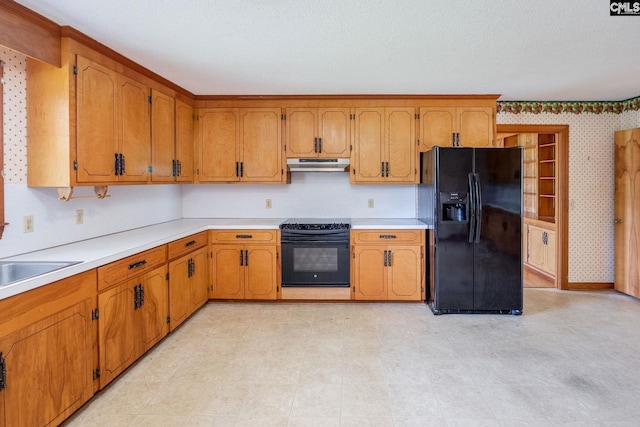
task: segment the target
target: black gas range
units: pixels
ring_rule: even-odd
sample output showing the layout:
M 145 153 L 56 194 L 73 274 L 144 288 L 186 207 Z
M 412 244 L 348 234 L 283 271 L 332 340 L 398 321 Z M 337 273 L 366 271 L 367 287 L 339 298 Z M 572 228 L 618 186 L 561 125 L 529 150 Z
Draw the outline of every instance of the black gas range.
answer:
M 282 259 L 282 287 L 313 287 L 317 286 L 328 287 L 349 287 L 350 283 L 349 233 L 351 227 L 349 219 L 319 218 L 292 218 L 285 221 L 280 225 L 281 233 Z

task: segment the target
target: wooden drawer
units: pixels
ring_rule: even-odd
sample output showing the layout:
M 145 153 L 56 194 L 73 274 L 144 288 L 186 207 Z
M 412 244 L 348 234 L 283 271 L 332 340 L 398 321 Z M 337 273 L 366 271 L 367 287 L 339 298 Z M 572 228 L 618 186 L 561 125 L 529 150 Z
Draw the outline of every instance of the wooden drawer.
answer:
M 279 236 L 280 230 L 258 230 L 254 229 L 252 230 L 213 230 L 211 235 L 212 237 L 212 243 L 266 243 L 279 244 Z
M 166 245 L 163 245 L 140 253 L 106 265 L 98 268 L 98 291 L 101 291 L 117 284 L 122 281 L 136 276 L 151 270 L 167 261 L 167 256 Z
M 207 232 L 202 232 L 197 234 L 186 237 L 172 242 L 167 245 L 168 255 L 169 260 L 179 257 L 196 249 L 206 246 L 208 238 Z
M 408 244 L 423 244 L 424 242 L 425 230 L 420 229 L 410 230 L 395 230 L 384 229 L 380 230 L 351 230 L 351 244 L 362 244 L 383 243 L 388 245 L 399 244 L 405 245 Z

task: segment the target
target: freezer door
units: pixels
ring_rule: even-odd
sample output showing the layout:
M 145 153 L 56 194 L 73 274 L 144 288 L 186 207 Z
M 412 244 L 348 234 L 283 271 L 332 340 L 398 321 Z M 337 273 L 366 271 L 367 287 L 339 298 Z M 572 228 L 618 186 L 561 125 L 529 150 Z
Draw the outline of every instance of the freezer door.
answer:
M 433 289 L 433 298 L 432 307 L 434 311 L 461 310 L 473 310 L 474 300 L 473 244 L 469 242 L 470 208 L 461 212 L 457 206 L 463 203 L 470 203 L 469 195 L 469 181 L 468 176 L 473 170 L 473 148 L 438 148 L 436 156 L 436 171 L 437 217 L 435 233 Z
M 480 231 L 474 247 L 474 310 L 522 310 L 522 304 L 522 175 L 522 149 L 518 147 L 502 149 L 475 149 L 475 174 L 479 188 L 478 227 Z

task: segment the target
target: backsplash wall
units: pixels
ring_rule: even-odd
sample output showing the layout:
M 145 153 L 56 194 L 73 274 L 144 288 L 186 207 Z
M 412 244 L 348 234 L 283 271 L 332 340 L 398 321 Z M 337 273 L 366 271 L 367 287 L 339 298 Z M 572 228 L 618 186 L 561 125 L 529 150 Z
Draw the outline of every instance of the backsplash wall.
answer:
M 0 60 L 5 62 L 3 119 L 4 135 L 5 219 L 9 223 L 0 242 L 0 258 L 60 245 L 67 243 L 181 218 L 182 214 L 182 188 L 178 185 L 142 186 L 112 186 L 107 193 L 112 196 L 101 200 L 93 198 L 72 199 L 68 202 L 58 201 L 56 188 L 29 188 L 26 184 L 27 165 L 26 151 L 27 147 L 26 122 L 26 63 L 25 56 L 0 46 Z M 22 233 L 23 217 L 27 215 L 34 215 L 34 232 Z M 75 189 L 74 196 L 93 196 L 93 187 Z M 75 210 L 84 210 L 84 225 L 75 224 Z

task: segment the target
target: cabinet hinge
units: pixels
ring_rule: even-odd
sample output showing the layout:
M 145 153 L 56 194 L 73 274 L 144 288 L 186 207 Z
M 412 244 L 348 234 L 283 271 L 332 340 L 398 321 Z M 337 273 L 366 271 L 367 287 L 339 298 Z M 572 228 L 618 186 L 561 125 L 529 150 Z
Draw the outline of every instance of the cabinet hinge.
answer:
M 167 316 L 166 321 L 167 324 L 170 324 L 170 316 Z
M 286 120 L 286 114 L 281 114 L 281 120 Z
M 276 286 L 276 292 L 279 292 L 279 286 Z
M 355 252 L 352 253 L 352 258 L 355 259 L 356 257 L 355 256 Z
M 74 160 L 73 165 L 74 170 L 76 170 L 77 172 L 78 168 L 78 164 L 76 160 Z
M 418 138 L 417 143 L 417 145 L 420 146 L 420 141 Z
M 152 96 L 149 96 L 148 99 L 148 101 L 151 105 L 152 101 Z
M 73 68 L 73 74 L 76 75 L 78 74 L 78 70 L 77 65 L 74 65 Z
M 92 374 L 93 380 L 100 378 L 101 372 L 100 373 L 100 368 L 96 368 L 96 369 L 92 371 Z
M 5 356 L 0 351 L 0 390 L 2 390 L 6 388 L 6 369 Z
M 91 319 L 93 320 L 97 320 L 99 317 L 99 309 L 97 308 L 94 310 L 92 310 L 91 315 Z
M 417 119 L 415 120 L 420 119 L 420 115 L 421 114 L 417 113 L 414 115 L 414 118 Z
M 151 165 L 149 165 L 148 168 L 148 172 L 151 173 L 152 173 L 153 169 Z
M 356 288 L 355 290 L 355 286 L 354 287 L 353 285 L 352 290 L 355 294 Z
M 350 151 L 353 151 L 353 147 L 354 146 L 350 145 Z
M 166 280 L 169 281 L 170 275 L 169 273 L 166 273 Z

